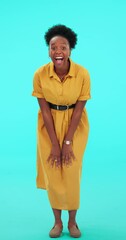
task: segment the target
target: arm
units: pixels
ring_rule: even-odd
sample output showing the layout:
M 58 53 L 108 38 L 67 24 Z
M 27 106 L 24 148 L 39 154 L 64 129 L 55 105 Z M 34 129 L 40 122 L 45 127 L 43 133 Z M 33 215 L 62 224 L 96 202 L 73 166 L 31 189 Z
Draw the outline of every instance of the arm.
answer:
M 76 104 L 75 108 L 73 112 L 70 125 L 67 133 L 65 137 L 65 140 L 69 140 L 72 141 L 73 137 L 74 134 L 80 121 L 83 109 L 85 107 L 86 101 L 78 101 Z
M 60 166 L 61 162 L 61 157 L 60 159 L 61 152 L 58 140 L 56 134 L 54 126 L 53 118 L 51 113 L 50 108 L 48 104 L 44 98 L 38 98 L 38 102 L 42 113 L 44 123 L 46 128 L 52 144 L 52 148 L 51 153 L 48 159 L 47 160 L 48 162 L 51 161 L 51 165 L 53 166 L 55 162 L 57 167 Z M 55 160 L 56 160 L 57 160 L 56 163 Z
M 74 134 L 77 128 L 81 118 L 83 109 L 86 103 L 86 101 L 78 101 L 76 104 L 75 108 L 73 112 L 70 124 L 66 135 L 64 140 L 67 140 L 72 141 Z M 72 163 L 72 162 L 71 158 L 75 159 L 75 158 L 72 148 L 71 144 L 67 145 L 64 143 L 63 142 L 62 153 L 62 158 L 65 164 L 68 165 Z

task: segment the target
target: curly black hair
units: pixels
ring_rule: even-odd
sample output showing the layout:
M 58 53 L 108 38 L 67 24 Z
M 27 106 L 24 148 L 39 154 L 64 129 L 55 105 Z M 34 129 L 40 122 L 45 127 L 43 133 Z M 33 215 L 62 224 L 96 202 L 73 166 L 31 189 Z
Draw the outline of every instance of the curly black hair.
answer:
M 49 45 L 51 39 L 56 36 L 61 36 L 67 39 L 69 43 L 71 50 L 73 47 L 74 49 L 77 42 L 77 35 L 72 29 L 67 27 L 64 25 L 58 24 L 60 25 L 55 25 L 48 29 L 49 30 L 45 33 L 44 37 L 47 45 Z

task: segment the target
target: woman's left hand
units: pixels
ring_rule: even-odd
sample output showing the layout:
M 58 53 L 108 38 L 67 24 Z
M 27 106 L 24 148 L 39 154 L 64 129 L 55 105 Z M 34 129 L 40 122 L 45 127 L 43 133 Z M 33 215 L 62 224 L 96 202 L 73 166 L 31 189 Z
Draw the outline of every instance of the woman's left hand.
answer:
M 75 156 L 73 152 L 72 145 L 70 145 L 72 144 L 68 145 L 64 143 L 62 147 L 62 153 L 61 151 L 62 156 L 61 154 L 62 158 L 62 163 L 67 166 L 71 165 L 72 163 L 72 159 L 75 160 Z

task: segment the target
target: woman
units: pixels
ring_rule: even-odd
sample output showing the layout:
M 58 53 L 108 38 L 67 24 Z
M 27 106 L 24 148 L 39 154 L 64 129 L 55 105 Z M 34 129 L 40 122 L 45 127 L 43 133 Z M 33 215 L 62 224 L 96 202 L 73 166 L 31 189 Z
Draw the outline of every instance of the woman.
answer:
M 61 210 L 68 210 L 69 216 L 68 227 L 71 237 L 80 237 L 81 233 L 76 222 L 76 214 L 79 207 L 80 185 L 80 181 L 82 165 L 82 160 L 87 141 L 89 128 L 85 106 L 86 102 L 90 97 L 90 80 L 88 72 L 85 68 L 75 63 L 70 59 L 71 51 L 75 46 L 77 42 L 77 35 L 73 30 L 63 25 L 56 25 L 48 29 L 45 35 L 46 44 L 49 46 L 49 55 L 52 61 L 49 63 L 39 68 L 35 73 L 33 82 L 34 88 L 32 95 L 37 97 L 40 108 L 38 115 L 38 119 L 37 170 L 37 188 L 47 189 L 48 196 L 55 218 L 55 225 L 49 233 L 50 237 L 58 237 L 61 235 L 63 228 L 61 217 Z

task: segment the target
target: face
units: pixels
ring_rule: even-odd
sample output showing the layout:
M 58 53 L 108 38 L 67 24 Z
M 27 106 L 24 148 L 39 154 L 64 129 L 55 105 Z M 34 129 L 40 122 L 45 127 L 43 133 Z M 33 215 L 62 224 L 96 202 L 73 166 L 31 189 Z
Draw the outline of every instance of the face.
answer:
M 64 68 L 68 66 L 68 59 L 70 55 L 71 51 L 70 50 L 70 46 L 68 40 L 65 38 L 60 36 L 56 36 L 54 37 L 50 40 L 49 49 L 49 55 L 51 58 L 56 68 L 59 69 Z

